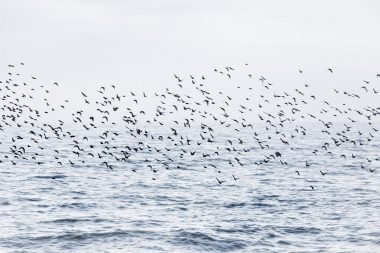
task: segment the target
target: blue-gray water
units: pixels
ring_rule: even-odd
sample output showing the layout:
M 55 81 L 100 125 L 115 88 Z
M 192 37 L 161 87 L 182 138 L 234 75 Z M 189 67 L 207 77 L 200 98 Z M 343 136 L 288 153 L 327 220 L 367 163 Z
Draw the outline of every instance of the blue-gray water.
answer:
M 59 149 L 64 156 L 65 152 L 75 164 L 59 166 L 52 155 L 43 156 L 41 166 L 26 160 L 13 165 L 2 157 L 9 152 L 10 138 L 7 134 L 1 134 L 0 195 L 0 252 L 210 252 L 380 252 L 380 177 L 378 171 L 371 173 L 368 168 L 377 169 L 378 161 L 373 160 L 370 165 L 359 160 L 325 155 L 313 156 L 312 150 L 324 142 L 324 136 L 315 132 L 308 135 L 308 139 L 293 145 L 297 150 L 291 152 L 282 145 L 277 146 L 283 160 L 289 162 L 287 167 L 275 161 L 261 166 L 254 163 L 262 154 L 260 149 L 254 149 L 242 159 L 244 166 L 228 166 L 223 157 L 210 159 L 199 156 L 187 156 L 181 159 L 179 169 L 176 160 L 170 169 L 161 168 L 157 163 L 158 172 L 154 173 L 140 159 L 153 159 L 152 154 L 141 154 L 124 163 L 115 163 L 113 171 L 109 170 L 96 159 L 77 157 L 69 153 L 74 149 L 71 144 L 49 140 L 43 144 L 47 150 Z M 363 159 L 367 157 L 374 159 L 378 157 L 380 144 L 378 138 L 360 148 L 344 148 L 335 152 L 355 153 Z M 215 138 L 220 141 L 233 137 L 235 133 L 228 132 Z M 117 137 L 113 145 L 125 146 L 129 141 Z M 199 153 L 208 150 L 208 146 L 202 145 L 197 147 Z M 158 148 L 164 149 L 168 144 L 163 140 Z M 219 186 L 216 177 L 226 181 Z M 311 167 L 305 167 L 305 159 L 311 163 Z M 247 135 L 243 140 L 251 140 L 253 136 Z M 321 176 L 320 169 L 328 174 Z M 233 180 L 233 174 L 240 179 Z M 216 168 L 207 165 L 214 164 Z

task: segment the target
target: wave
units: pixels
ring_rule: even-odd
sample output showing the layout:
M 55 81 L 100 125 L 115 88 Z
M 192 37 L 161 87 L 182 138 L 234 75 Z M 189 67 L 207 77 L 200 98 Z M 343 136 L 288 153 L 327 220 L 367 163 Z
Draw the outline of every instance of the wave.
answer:
M 170 242 L 176 245 L 181 244 L 179 245 L 187 246 L 192 249 L 195 250 L 208 251 L 225 252 L 239 250 L 243 249 L 247 247 L 247 243 L 239 239 L 230 239 L 232 238 L 225 239 L 214 237 L 208 234 L 200 232 L 194 231 L 187 231 L 180 229 L 182 230 L 177 231 L 175 235 Z

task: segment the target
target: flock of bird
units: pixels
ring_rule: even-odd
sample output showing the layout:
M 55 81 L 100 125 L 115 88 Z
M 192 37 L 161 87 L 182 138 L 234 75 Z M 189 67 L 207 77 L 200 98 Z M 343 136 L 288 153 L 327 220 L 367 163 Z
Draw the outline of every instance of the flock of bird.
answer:
M 207 86 L 208 77 L 203 75 L 183 77 L 174 74 L 176 85 L 161 92 L 130 92 L 126 94 L 119 94 L 115 85 L 101 86 L 91 95 L 85 91 L 81 91 L 81 110 L 70 110 L 71 100 L 51 101 L 46 97 L 61 87 L 58 82 L 42 85 L 36 76 L 23 76 L 24 63 L 8 65 L 9 71 L 5 79 L 0 81 L 1 113 L 0 130 L 3 136 L 0 140 L 1 150 L 0 165 L 17 167 L 32 163 L 38 165 L 48 163 L 58 167 L 91 165 L 110 170 L 130 169 L 132 174 L 144 170 L 151 171 L 151 180 L 156 180 L 160 170 L 188 169 L 188 161 L 192 161 L 205 169 L 215 170 L 215 184 L 240 180 L 239 169 L 243 166 L 281 166 L 291 169 L 295 167 L 293 157 L 298 153 L 306 154 L 303 167 L 317 167 L 318 157 L 345 160 L 355 160 L 358 167 L 372 173 L 376 171 L 374 164 L 380 157 L 364 155 L 360 148 L 369 144 L 375 139 L 379 130 L 375 123 L 380 113 L 380 107 L 368 106 L 355 108 L 355 101 L 365 101 L 367 94 L 375 96 L 379 93 L 377 86 L 368 81 L 363 81 L 355 92 L 332 89 L 333 94 L 349 98 L 351 102 L 338 105 L 312 94 L 307 83 L 301 88 L 282 91 L 280 86 L 274 84 L 265 77 L 248 72 L 243 74 L 248 87 L 231 84 L 225 92 Z M 236 83 L 235 68 L 228 66 L 213 71 L 210 75 L 224 82 Z M 317 147 L 312 150 L 304 150 L 303 145 L 310 144 L 307 139 L 315 132 L 321 137 L 313 144 Z M 316 172 L 322 177 L 330 175 L 325 168 Z M 296 176 L 303 176 L 302 169 L 292 169 Z M 325 74 L 334 75 L 334 70 L 328 67 Z M 307 106 L 318 109 L 312 114 Z M 304 70 L 298 70 L 298 75 L 304 75 Z M 62 115 L 69 112 L 68 120 Z M 243 98 L 235 98 L 234 92 Z M 310 185 L 309 189 L 314 190 L 316 186 Z M 127 166 L 130 164 L 139 164 L 139 166 Z

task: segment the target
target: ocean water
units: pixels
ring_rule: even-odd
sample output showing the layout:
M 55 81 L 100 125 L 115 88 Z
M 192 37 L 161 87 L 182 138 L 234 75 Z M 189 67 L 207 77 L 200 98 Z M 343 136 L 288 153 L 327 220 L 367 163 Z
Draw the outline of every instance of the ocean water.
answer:
M 177 146 L 167 139 L 161 141 L 145 139 L 144 145 L 152 142 L 160 152 L 153 152 L 146 149 L 132 154 L 127 161 L 111 162 L 113 170 L 108 169 L 99 159 L 84 155 L 87 151 L 78 156 L 71 152 L 76 149 L 70 139 L 57 140 L 51 138 L 29 148 L 22 158 L 14 159 L 15 165 L 11 163 L 10 147 L 31 144 L 28 139 L 12 141 L 10 137 L 25 134 L 11 129 L 2 132 L 0 151 L 0 252 L 266 252 L 380 252 L 380 177 L 378 172 L 380 143 L 378 137 L 360 147 L 342 146 L 331 150 L 333 154 L 321 154 L 315 155 L 311 152 L 326 141 L 326 136 L 310 128 L 307 137 L 300 137 L 292 143 L 293 150 L 274 139 L 268 141 L 271 145 L 271 152 L 258 148 L 249 131 L 240 131 L 239 136 L 250 151 L 240 155 L 241 166 L 234 161 L 236 154 L 230 157 L 228 152 L 220 150 L 218 156 L 202 157 L 206 153 L 214 152 L 216 146 L 227 147 L 227 140 L 234 139 L 234 147 L 238 147 L 235 131 L 226 130 L 215 134 L 215 142 L 210 144 Z M 120 134 L 109 140 L 116 150 L 126 146 L 138 146 L 137 141 Z M 257 163 L 266 154 L 275 151 L 281 152 L 281 161 L 287 161 L 285 165 L 280 162 L 278 157 L 266 163 Z M 99 140 L 94 133 L 85 133 L 94 135 L 85 145 L 98 144 Z M 192 149 L 197 153 L 191 156 L 187 151 L 180 158 L 181 148 Z M 172 160 L 163 161 L 163 153 L 171 156 Z M 38 151 L 38 163 L 30 158 Z M 112 131 L 121 133 L 126 130 L 115 127 Z M 54 153 L 53 149 L 59 150 L 59 157 Z M 349 158 L 353 152 L 358 158 Z M 348 155 L 346 159 L 340 156 L 344 153 Z M 85 140 L 79 145 L 84 149 Z M 305 167 L 305 160 L 311 165 Z M 319 170 L 328 173 L 323 176 Z M 216 178 L 225 182 L 219 184 Z M 77 129 L 79 137 L 83 133 Z M 364 158 L 371 158 L 371 163 Z

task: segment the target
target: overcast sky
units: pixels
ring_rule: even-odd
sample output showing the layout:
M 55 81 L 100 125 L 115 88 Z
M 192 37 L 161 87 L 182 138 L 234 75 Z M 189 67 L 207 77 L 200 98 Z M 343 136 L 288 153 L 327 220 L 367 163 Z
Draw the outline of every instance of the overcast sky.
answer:
M 66 88 L 62 95 L 69 95 L 74 90 L 88 90 L 102 84 L 117 84 L 124 90 L 139 88 L 154 90 L 169 86 L 173 79 L 173 72 L 182 75 L 212 73 L 215 67 L 227 66 L 242 67 L 246 61 L 254 74 L 265 76 L 274 82 L 291 86 L 297 77 L 299 68 L 303 69 L 312 82 L 320 81 L 319 85 L 332 85 L 324 81 L 323 76 L 330 67 L 335 70 L 337 85 L 350 87 L 365 79 L 375 81 L 376 73 L 380 73 L 380 1 L 373 0 L 311 1 L 236 0 L 232 1 L 175 0 L 0 0 L 0 70 L 3 77 L 7 70 L 7 64 L 25 63 L 28 71 L 47 81 L 58 81 Z

